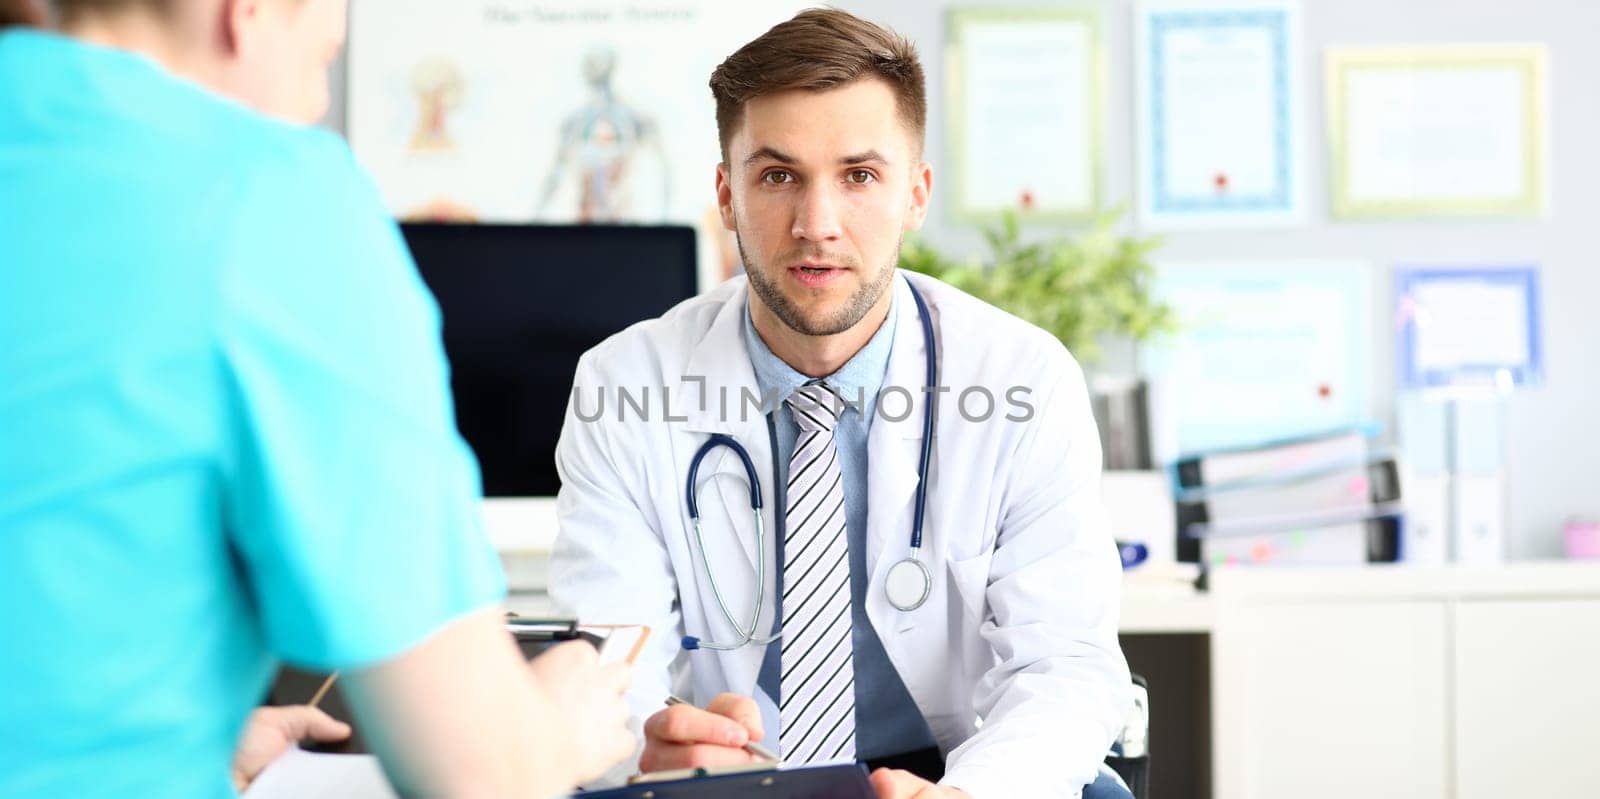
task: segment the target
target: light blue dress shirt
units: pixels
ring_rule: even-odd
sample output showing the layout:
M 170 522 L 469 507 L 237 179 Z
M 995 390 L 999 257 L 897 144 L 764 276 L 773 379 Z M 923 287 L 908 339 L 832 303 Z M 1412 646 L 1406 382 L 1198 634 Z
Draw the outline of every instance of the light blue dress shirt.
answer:
M 865 562 L 868 500 L 868 434 L 893 345 L 898 303 L 892 302 L 885 322 L 861 350 L 825 381 L 838 390 L 848 404 L 834 431 L 844 495 L 852 601 L 852 641 L 855 678 L 857 760 L 867 760 L 934 747 L 934 737 L 876 635 L 864 608 L 868 579 Z M 747 307 L 745 318 L 745 339 L 762 397 L 776 397 L 780 406 L 768 416 L 777 438 L 778 487 L 788 484 L 788 467 L 798 436 L 798 427 L 784 400 L 809 379 L 773 354 L 757 333 Z M 757 681 L 767 700 L 760 703 L 767 740 L 775 742 L 779 728 L 776 712 L 781 671 L 779 643 L 769 645 Z M 783 563 L 783 533 L 775 534 L 777 563 Z M 774 617 L 782 618 L 781 603 Z
M 403 653 L 451 620 L 503 597 L 504 579 L 479 524 L 477 466 L 455 430 L 436 309 L 374 187 L 337 136 L 272 121 L 174 76 L 144 57 L 36 31 L 0 33 L 0 412 L 0 797 L 229 797 L 232 752 L 246 714 L 262 699 L 279 659 L 322 670 L 361 667 Z

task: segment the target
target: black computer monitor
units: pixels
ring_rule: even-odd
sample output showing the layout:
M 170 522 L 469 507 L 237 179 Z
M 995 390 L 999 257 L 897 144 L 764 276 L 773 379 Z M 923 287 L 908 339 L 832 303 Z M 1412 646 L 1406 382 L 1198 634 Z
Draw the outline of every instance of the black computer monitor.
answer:
M 554 496 L 560 485 L 553 460 L 580 355 L 634 322 L 655 317 L 697 292 L 697 266 L 694 230 L 690 227 L 406 224 L 401 228 L 422 276 L 439 303 L 459 429 L 478 457 L 486 497 Z

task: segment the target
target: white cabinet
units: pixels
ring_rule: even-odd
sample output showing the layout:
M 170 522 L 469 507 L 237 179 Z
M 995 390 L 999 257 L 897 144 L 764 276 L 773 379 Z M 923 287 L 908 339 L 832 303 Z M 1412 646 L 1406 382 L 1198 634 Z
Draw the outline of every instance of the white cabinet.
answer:
M 1503 799 L 1507 797 L 1600 797 L 1600 600 L 1513 600 L 1461 601 L 1455 605 L 1455 777 L 1460 799 Z
M 1349 799 L 1377 795 L 1433 799 L 1446 798 L 1446 689 L 1440 678 L 1446 663 L 1445 608 L 1439 603 L 1355 603 L 1273 604 L 1235 607 L 1228 621 L 1236 650 L 1217 652 L 1217 667 L 1238 683 L 1215 708 L 1216 713 L 1239 713 L 1230 721 L 1245 732 L 1244 745 L 1237 753 L 1233 787 L 1217 796 Z
M 1218 799 L 1309 799 L 1377 796 L 1416 799 L 1500 799 L 1513 796 L 1572 798 L 1600 797 L 1600 568 L 1578 564 L 1518 565 L 1477 568 L 1367 567 L 1362 569 L 1222 571 L 1213 574 L 1212 686 L 1213 794 Z

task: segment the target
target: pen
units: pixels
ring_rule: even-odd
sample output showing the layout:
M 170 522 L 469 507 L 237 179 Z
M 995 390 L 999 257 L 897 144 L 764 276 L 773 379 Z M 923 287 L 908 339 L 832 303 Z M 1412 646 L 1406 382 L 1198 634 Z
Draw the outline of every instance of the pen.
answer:
M 332 672 L 324 681 L 307 704 L 312 707 L 316 707 L 332 686 L 338 676 L 339 672 Z
M 778 755 L 768 748 L 748 739 L 743 748 L 749 753 L 776 763 L 781 761 Z M 671 706 L 681 704 L 691 704 L 675 695 L 669 695 L 666 700 L 666 705 Z

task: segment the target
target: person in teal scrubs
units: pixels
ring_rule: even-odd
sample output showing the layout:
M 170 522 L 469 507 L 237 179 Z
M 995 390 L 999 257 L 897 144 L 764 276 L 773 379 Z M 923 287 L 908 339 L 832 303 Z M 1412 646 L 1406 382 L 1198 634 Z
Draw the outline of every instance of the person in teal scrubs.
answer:
M 0 36 L 0 725 L 0 797 L 233 796 L 230 768 L 243 726 L 280 662 L 343 673 L 344 688 L 394 784 L 407 794 L 548 795 L 590 778 L 631 751 L 620 667 L 601 668 L 584 644 L 524 664 L 501 624 L 504 576 L 479 524 L 477 465 L 454 427 L 438 313 L 371 181 L 336 135 L 308 127 L 327 107 L 326 69 L 344 39 L 344 0 L 58 0 L 55 31 L 10 26 Z

